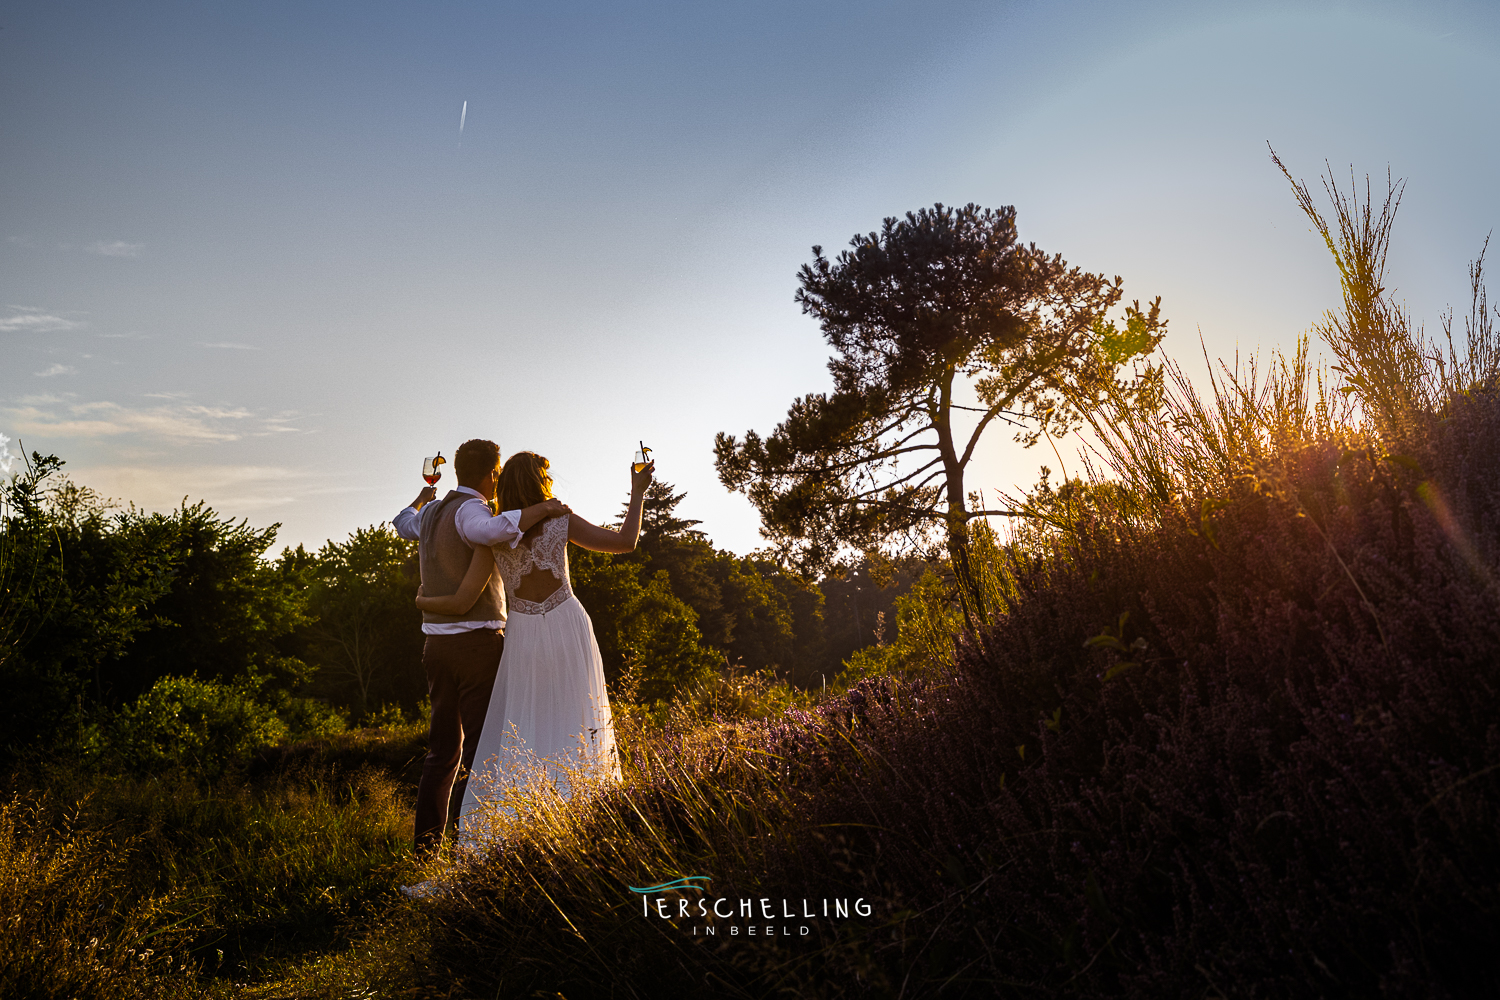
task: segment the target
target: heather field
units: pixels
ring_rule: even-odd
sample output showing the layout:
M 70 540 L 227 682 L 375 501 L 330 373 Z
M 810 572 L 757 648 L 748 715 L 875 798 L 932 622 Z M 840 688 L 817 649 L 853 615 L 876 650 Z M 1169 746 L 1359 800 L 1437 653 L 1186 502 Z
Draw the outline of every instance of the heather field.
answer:
M 1012 499 L 1027 515 L 1004 534 L 975 533 L 969 629 L 950 566 L 935 560 L 901 592 L 878 644 L 854 652 L 828 687 L 725 671 L 648 702 L 627 673 L 615 691 L 626 782 L 563 802 L 539 794 L 513 800 L 481 847 L 450 852 L 422 871 L 410 858 L 411 810 L 424 727 L 398 710 L 341 733 L 301 702 L 266 717 L 248 701 L 237 752 L 168 755 L 160 766 L 137 767 L 145 708 L 84 740 L 78 760 L 17 756 L 0 813 L 0 994 L 9 997 L 1270 997 L 1475 997 L 1500 991 L 1500 710 L 1500 357 L 1477 263 L 1472 311 L 1435 344 L 1383 295 L 1382 270 L 1394 195 L 1383 206 L 1339 197 L 1324 231 L 1343 276 L 1344 305 L 1313 328 L 1334 367 L 1311 361 L 1312 344 L 1195 386 L 1165 360 L 1126 397 L 1103 395 L 1087 415 L 1096 449 L 1087 474 Z M 410 902 L 396 888 L 431 876 L 442 888 L 432 899 Z

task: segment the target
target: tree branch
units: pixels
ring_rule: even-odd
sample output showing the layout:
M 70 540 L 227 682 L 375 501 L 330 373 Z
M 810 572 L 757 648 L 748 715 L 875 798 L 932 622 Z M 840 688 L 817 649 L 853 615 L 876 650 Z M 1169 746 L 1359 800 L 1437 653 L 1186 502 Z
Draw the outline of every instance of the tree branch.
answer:
M 846 501 L 854 501 L 867 496 L 876 495 L 894 488 L 906 482 L 941 461 L 941 457 L 934 459 L 908 474 L 898 479 L 872 488 L 861 493 L 852 494 L 847 497 Z M 943 469 L 939 469 L 927 477 L 919 488 L 934 477 L 942 474 Z

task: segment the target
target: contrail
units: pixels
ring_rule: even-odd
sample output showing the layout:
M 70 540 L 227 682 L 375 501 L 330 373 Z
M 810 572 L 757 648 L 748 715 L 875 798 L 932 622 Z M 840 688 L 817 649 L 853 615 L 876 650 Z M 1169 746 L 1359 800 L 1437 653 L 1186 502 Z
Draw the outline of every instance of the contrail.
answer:
M 467 101 L 465 100 L 462 108 L 460 122 L 460 134 L 462 135 L 466 118 L 467 105 Z

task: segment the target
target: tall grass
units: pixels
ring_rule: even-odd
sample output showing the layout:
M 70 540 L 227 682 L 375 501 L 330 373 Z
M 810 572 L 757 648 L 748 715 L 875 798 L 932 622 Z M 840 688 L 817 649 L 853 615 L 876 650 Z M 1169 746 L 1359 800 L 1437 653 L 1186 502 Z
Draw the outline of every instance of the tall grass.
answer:
M 867 783 L 890 774 L 879 748 L 854 736 L 893 696 L 920 705 L 922 683 L 905 689 L 866 681 L 833 707 L 728 725 L 637 727 L 628 722 L 621 735 L 629 776 L 626 784 L 564 801 L 537 789 L 513 795 L 507 804 L 517 812 L 493 815 L 486 844 L 475 853 L 461 853 L 435 874 L 449 891 L 422 907 L 431 929 L 417 986 L 421 995 L 528 996 L 539 990 L 571 996 L 761 996 L 783 991 L 816 996 L 842 975 L 854 982 L 890 981 L 903 955 L 921 947 L 909 929 L 914 903 L 858 863 L 868 846 L 867 823 L 840 821 L 840 810 L 864 797 Z M 729 936 L 728 921 L 643 918 L 641 896 L 629 890 L 692 874 L 711 876 L 714 897 L 863 900 L 872 907 L 870 919 L 834 926 L 827 920 L 808 921 L 810 934 L 788 945 L 774 939 Z M 376 978 L 353 962 L 343 987 L 369 987 Z M 906 793 L 931 776 L 901 766 L 899 784 Z M 698 900 L 694 893 L 668 893 L 674 908 L 679 897 Z M 902 848 L 920 850 L 918 841 L 901 837 Z M 701 935 L 712 924 L 719 932 L 711 939 Z
M 130 845 L 111 843 L 101 831 L 81 828 L 76 816 L 67 817 L 59 828 L 47 823 L 36 808 L 16 799 L 0 805 L 0 995 L 18 1000 L 84 997 L 150 997 L 182 994 L 182 975 L 197 963 L 185 950 L 187 933 L 166 919 L 170 900 L 147 894 L 121 894 Z
M 394 732 L 355 732 L 270 750 L 251 761 L 231 762 L 229 773 L 212 781 L 180 770 L 146 777 L 37 765 L 12 777 L 13 796 L 0 823 L 0 851 L 4 852 L 6 922 L 0 922 L 0 952 L 29 956 L 23 963 L 6 963 L 0 996 L 124 996 L 239 992 L 238 983 L 262 979 L 291 962 L 344 947 L 413 873 L 409 860 L 412 787 L 423 733 L 410 725 Z M 87 963 L 79 958 L 97 937 Z
M 1264 368 L 1255 356 L 1232 365 L 1208 360 L 1205 393 L 1176 361 L 1161 358 L 1138 372 L 1141 386 L 1118 386 L 1085 410 L 1093 438 L 1084 477 L 1057 490 L 1047 485 L 1017 504 L 1033 516 L 1015 535 L 1023 546 L 1045 539 L 1051 531 L 1068 529 L 1079 517 L 1104 516 L 1122 529 L 1158 527 L 1166 518 L 1185 517 L 1211 532 L 1209 514 L 1244 485 L 1287 498 L 1284 465 L 1311 444 L 1335 443 L 1346 450 L 1399 455 L 1422 445 L 1431 419 L 1439 418 L 1454 401 L 1494 386 L 1500 377 L 1500 346 L 1483 279 L 1484 248 L 1469 268 L 1471 307 L 1458 337 L 1451 310 L 1443 318 L 1443 341 L 1428 338 L 1388 287 L 1386 259 L 1404 184 L 1391 178 L 1378 205 L 1367 177 L 1363 198 L 1352 180 L 1346 192 L 1329 172 L 1322 183 L 1331 211 L 1321 211 L 1307 184 L 1294 178 L 1273 152 L 1272 160 L 1285 175 L 1302 210 L 1325 242 L 1339 275 L 1342 304 L 1319 319 L 1311 330 L 1333 354 L 1333 365 L 1315 362 L 1307 335 L 1300 338 L 1290 355 L 1274 350 Z

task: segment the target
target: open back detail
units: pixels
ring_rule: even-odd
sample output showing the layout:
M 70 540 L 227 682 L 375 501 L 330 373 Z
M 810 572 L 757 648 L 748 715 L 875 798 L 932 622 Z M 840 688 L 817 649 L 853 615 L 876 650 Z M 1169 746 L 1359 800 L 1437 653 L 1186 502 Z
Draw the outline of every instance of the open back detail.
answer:
M 567 552 L 570 514 L 548 519 L 535 537 L 524 540 L 513 549 L 501 544 L 494 548 L 496 567 L 505 585 L 510 614 L 543 615 L 565 603 L 572 595 L 569 579 Z M 521 593 L 526 593 L 540 600 L 527 600 Z

